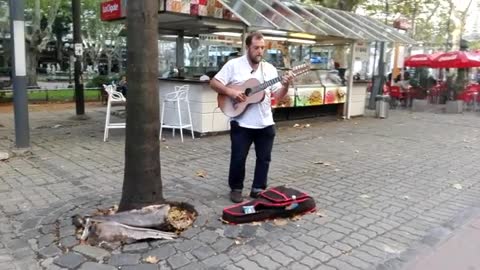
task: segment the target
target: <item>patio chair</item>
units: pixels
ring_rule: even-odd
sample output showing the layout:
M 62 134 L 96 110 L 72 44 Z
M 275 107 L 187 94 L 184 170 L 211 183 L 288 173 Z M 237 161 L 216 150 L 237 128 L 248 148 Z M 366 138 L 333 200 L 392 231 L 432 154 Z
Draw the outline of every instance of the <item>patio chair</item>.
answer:
M 192 137 L 194 140 L 194 134 L 191 113 L 188 96 L 189 89 L 189 85 L 184 85 L 182 86 L 175 86 L 175 90 L 165 95 L 162 101 L 162 105 L 160 118 L 160 132 L 159 137 L 161 141 L 162 137 L 162 132 L 163 128 L 171 128 L 173 136 L 175 136 L 175 128 L 180 130 L 181 141 L 183 142 L 183 128 L 190 128 Z M 173 110 L 168 110 L 173 112 L 177 111 L 177 122 L 167 124 L 165 122 L 164 124 L 165 108 L 168 103 L 173 104 Z M 188 118 L 188 123 L 183 122 L 181 106 L 182 102 L 186 104 Z
M 116 91 L 116 86 L 112 84 L 113 85 L 103 85 L 103 87 L 105 91 L 108 95 L 106 116 L 104 134 L 104 142 L 106 142 L 108 138 L 109 133 L 109 129 L 113 129 L 126 128 L 126 123 L 124 122 L 110 123 L 111 117 L 111 107 L 113 103 L 126 102 L 126 99 L 121 92 Z

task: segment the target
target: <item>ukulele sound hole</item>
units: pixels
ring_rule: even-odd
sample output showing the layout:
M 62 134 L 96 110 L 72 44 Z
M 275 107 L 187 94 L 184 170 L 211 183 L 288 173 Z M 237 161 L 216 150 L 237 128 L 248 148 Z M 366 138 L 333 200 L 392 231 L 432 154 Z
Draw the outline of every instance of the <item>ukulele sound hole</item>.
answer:
M 252 91 L 252 89 L 251 88 L 247 88 L 245 91 L 245 95 L 247 96 L 251 96 L 250 95 Z

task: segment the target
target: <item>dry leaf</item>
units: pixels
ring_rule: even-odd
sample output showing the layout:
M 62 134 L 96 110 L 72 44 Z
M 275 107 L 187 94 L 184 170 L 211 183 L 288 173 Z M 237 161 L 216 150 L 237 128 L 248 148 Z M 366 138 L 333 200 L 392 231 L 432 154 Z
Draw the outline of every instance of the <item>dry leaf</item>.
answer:
M 295 128 L 299 127 L 301 126 L 297 123 L 292 126 Z
M 198 170 L 196 173 L 197 177 L 206 178 L 207 174 L 207 172 L 203 170 Z
M 284 226 L 288 224 L 288 221 L 285 219 L 276 219 L 273 221 L 274 225 L 279 226 Z
M 292 221 L 296 221 L 300 220 L 302 216 L 301 215 L 297 215 L 292 217 L 291 218 Z
M 227 221 L 222 218 L 219 218 L 219 222 L 220 221 L 225 224 L 229 224 L 231 223 Z
M 456 189 L 461 190 L 463 188 L 462 185 L 457 183 L 458 184 L 454 184 L 453 187 Z
M 155 264 L 160 260 L 154 256 L 149 256 L 145 258 L 144 261 L 151 264 Z
M 262 222 L 254 221 L 256 222 L 253 222 L 249 225 L 256 226 L 261 226 L 262 224 Z

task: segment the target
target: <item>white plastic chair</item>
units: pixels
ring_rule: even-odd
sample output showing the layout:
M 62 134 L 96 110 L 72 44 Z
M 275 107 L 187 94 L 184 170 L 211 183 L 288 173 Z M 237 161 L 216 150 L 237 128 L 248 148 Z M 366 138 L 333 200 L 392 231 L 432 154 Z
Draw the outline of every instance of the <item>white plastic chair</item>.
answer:
M 169 93 L 164 96 L 162 103 L 162 107 L 160 119 L 160 132 L 159 137 L 161 141 L 162 137 L 162 132 L 163 128 L 171 128 L 173 136 L 175 136 L 175 128 L 180 130 L 181 141 L 183 142 L 183 128 L 190 128 L 192 137 L 194 140 L 194 134 L 190 108 L 189 101 L 188 97 L 189 85 L 184 85 L 182 86 L 175 86 L 175 91 Z M 165 108 L 168 103 L 173 104 L 173 109 L 177 111 L 177 123 L 165 124 L 164 121 Z M 189 123 L 182 123 L 181 103 L 183 102 L 186 103 L 188 115 Z
M 126 102 L 126 99 L 121 92 L 116 91 L 116 85 L 111 84 L 113 85 L 103 85 L 104 88 L 108 95 L 107 104 L 106 118 L 105 123 L 104 138 L 104 142 L 106 142 L 108 138 L 109 130 L 109 129 L 113 129 L 126 128 L 126 124 L 125 122 L 119 123 L 112 123 L 110 122 L 111 114 L 111 109 L 112 103 L 119 102 Z

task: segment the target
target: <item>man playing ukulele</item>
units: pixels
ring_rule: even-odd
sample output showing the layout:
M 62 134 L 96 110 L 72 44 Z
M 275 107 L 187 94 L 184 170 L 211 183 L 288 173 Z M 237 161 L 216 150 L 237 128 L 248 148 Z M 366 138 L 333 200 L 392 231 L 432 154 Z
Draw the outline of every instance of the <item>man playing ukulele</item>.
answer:
M 275 133 L 273 117 L 271 107 L 271 95 L 277 100 L 281 100 L 287 93 L 289 85 L 293 78 L 293 74 L 289 72 L 282 77 L 281 83 L 277 83 L 265 90 L 265 98 L 258 103 L 250 104 L 242 114 L 231 119 L 230 124 L 231 150 L 231 156 L 229 172 L 230 199 L 236 203 L 242 202 L 242 192 L 245 175 L 245 164 L 250 147 L 254 142 L 256 155 L 256 163 L 250 197 L 255 198 L 267 187 L 267 179 Z M 262 83 L 278 76 L 278 72 L 274 66 L 262 60 L 265 49 L 265 43 L 263 35 L 259 32 L 251 32 L 246 38 L 247 53 L 243 56 L 228 61 L 210 82 L 210 86 L 218 93 L 228 96 L 237 102 L 245 102 L 247 98 L 244 92 L 228 86 L 239 85 L 253 77 Z

